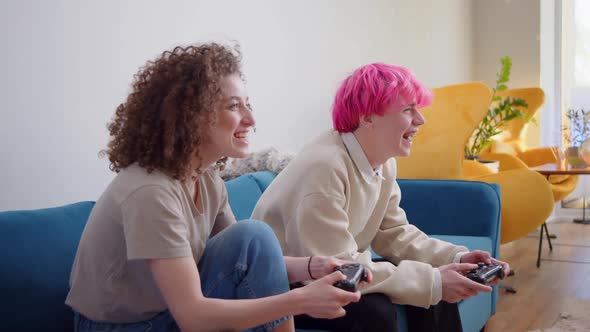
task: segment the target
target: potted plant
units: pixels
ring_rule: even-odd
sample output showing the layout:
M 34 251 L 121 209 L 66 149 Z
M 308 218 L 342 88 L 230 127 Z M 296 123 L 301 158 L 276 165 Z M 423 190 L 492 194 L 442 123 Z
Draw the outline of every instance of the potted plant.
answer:
M 525 119 L 525 114 L 520 110 L 514 107 L 529 107 L 524 99 L 508 97 L 504 98 L 495 94 L 499 91 L 503 91 L 509 88 L 506 84 L 510 79 L 510 72 L 512 68 L 512 59 L 508 56 L 499 59 L 502 66 L 499 73 L 496 74 L 497 78 L 496 85 L 493 89 L 492 99 L 488 111 L 483 119 L 473 133 L 465 146 L 465 158 L 472 160 L 479 160 L 479 154 L 492 144 L 492 138 L 502 132 L 501 127 L 507 122 L 515 118 Z
M 585 167 L 586 163 L 580 157 L 579 152 L 579 148 L 590 136 L 590 110 L 580 109 L 572 109 L 567 110 L 565 115 L 568 121 L 566 125 L 562 127 L 564 139 L 568 146 L 568 161 L 572 167 Z
M 501 69 L 497 76 L 496 84 L 493 90 L 493 94 L 488 111 L 485 116 L 468 141 L 465 147 L 465 158 L 482 162 L 479 157 L 480 153 L 492 144 L 492 138 L 502 132 L 501 127 L 507 122 L 515 118 L 521 118 L 525 120 L 526 116 L 521 110 L 515 107 L 528 107 L 526 101 L 520 98 L 515 98 L 509 97 L 503 98 L 497 95 L 497 92 L 506 90 L 510 75 L 512 64 L 511 58 L 508 55 L 500 59 L 501 65 Z

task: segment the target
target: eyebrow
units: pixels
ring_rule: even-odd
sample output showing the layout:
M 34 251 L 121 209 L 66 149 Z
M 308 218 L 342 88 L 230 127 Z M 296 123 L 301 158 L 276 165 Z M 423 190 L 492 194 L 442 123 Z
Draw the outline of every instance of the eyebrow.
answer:
M 235 96 L 230 96 L 226 98 L 225 99 L 225 100 L 230 101 L 239 101 L 240 99 L 239 97 Z
M 239 101 L 242 99 L 238 96 L 230 96 L 226 98 L 228 101 Z M 249 98 L 247 96 L 245 99 L 246 102 L 249 102 Z

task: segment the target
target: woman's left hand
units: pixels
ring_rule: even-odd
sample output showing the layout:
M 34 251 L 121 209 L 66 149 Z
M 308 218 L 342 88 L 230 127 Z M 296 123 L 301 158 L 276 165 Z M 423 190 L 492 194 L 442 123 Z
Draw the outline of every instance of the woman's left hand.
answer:
M 313 279 L 318 279 L 323 277 L 332 273 L 336 267 L 346 264 L 352 264 L 357 262 L 352 261 L 348 261 L 342 260 L 332 256 L 312 256 L 309 266 L 309 270 L 310 274 Z M 365 270 L 367 274 L 367 282 L 361 282 L 361 288 L 365 286 L 366 283 L 370 283 L 373 277 L 371 271 L 365 267 Z

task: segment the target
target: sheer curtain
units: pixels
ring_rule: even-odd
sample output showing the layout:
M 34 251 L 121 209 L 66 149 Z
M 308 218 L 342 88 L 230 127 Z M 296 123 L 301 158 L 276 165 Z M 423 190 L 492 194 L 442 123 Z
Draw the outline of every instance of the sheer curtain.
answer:
M 573 11 L 573 32 L 568 40 L 566 47 L 565 61 L 569 64 L 568 71 L 565 80 L 568 85 L 563 88 L 571 94 L 564 101 L 564 106 L 566 110 L 570 108 L 578 109 L 582 108 L 586 109 L 590 108 L 590 21 L 587 19 L 590 18 L 590 1 L 584 0 L 575 0 Z
M 546 45 L 551 44 L 552 37 L 554 45 L 553 54 L 549 47 L 542 49 L 548 61 L 544 62 L 541 69 L 541 79 L 543 88 L 548 92 L 548 111 L 542 119 L 546 123 L 541 129 L 542 134 L 541 141 L 543 145 L 567 145 L 562 135 L 561 129 L 567 122 L 565 114 L 568 109 L 590 109 L 590 20 L 590 0 L 557 0 L 546 2 L 545 15 L 541 17 L 546 21 L 542 24 L 541 31 L 545 27 L 545 32 L 549 32 L 553 24 L 553 35 L 547 34 L 541 37 L 541 43 L 545 40 Z M 581 208 L 584 201 L 590 204 L 590 176 L 581 176 L 578 186 L 568 199 L 564 200 L 561 205 L 562 208 Z M 552 69 L 550 61 L 552 56 L 554 61 Z M 553 12 L 548 12 L 554 5 Z

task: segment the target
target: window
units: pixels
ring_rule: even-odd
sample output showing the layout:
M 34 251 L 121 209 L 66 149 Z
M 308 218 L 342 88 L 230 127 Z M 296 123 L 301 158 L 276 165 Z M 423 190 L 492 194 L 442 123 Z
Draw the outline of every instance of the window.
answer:
M 565 112 L 569 109 L 590 109 L 590 23 L 587 19 L 590 15 L 590 1 L 584 0 L 556 0 L 554 14 L 554 59 L 555 66 L 542 66 L 542 72 L 553 70 L 554 76 L 548 74 L 547 77 L 554 77 L 554 83 L 545 82 L 545 86 L 554 87 L 551 91 L 555 97 L 553 104 L 553 113 L 542 119 L 547 121 L 546 130 L 542 130 L 542 140 L 550 145 L 566 144 L 561 136 L 561 127 L 566 123 Z M 584 207 L 588 208 L 590 201 L 590 176 L 581 176 L 576 189 L 566 200 L 562 201 L 561 207 L 568 209 L 572 208 L 577 209 Z

